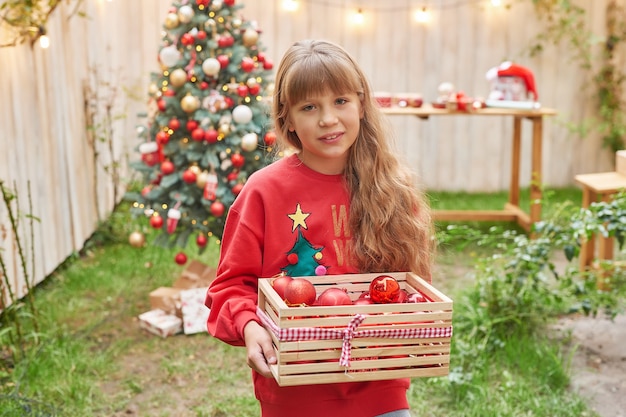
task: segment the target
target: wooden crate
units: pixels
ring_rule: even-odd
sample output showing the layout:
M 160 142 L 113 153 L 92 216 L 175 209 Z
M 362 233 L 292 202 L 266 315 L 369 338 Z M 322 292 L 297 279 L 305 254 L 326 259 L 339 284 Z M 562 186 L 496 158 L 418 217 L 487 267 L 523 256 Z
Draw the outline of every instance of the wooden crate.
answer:
M 353 300 L 368 290 L 370 282 L 379 275 L 392 275 L 408 293 L 421 292 L 430 300 L 426 303 L 402 303 L 365 305 L 288 307 L 271 286 L 271 278 L 259 279 L 259 304 L 258 313 L 272 336 L 278 363 L 270 367 L 278 385 L 283 386 L 393 379 L 398 378 L 429 377 L 443 376 L 449 374 L 450 346 L 452 331 L 453 301 L 414 273 L 398 272 L 394 273 L 353 274 L 318 277 L 304 277 L 314 284 L 318 295 L 326 289 L 332 287 L 345 288 Z M 353 333 L 348 330 L 349 325 L 356 326 Z M 343 346 L 344 366 L 340 363 Z M 349 362 L 346 367 L 345 356 L 349 353 Z

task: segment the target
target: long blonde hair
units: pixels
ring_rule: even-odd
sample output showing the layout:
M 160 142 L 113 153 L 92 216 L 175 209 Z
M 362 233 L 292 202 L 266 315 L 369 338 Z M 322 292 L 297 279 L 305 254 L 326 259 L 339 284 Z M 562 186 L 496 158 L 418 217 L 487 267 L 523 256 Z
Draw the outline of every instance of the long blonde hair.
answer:
M 375 103 L 366 77 L 354 59 L 341 46 L 325 41 L 308 40 L 295 43 L 286 52 L 277 70 L 272 108 L 279 146 L 302 150 L 302 145 L 295 132 L 289 132 L 287 120 L 290 106 L 309 96 L 329 90 L 339 94 L 351 92 L 359 94 L 364 115 L 357 140 L 350 150 L 344 176 L 346 184 L 351 196 L 349 224 L 353 238 L 352 257 L 361 272 L 414 271 L 429 281 L 431 277 L 431 260 L 433 249 L 432 225 L 429 207 L 423 194 L 416 188 L 410 171 L 400 162 L 391 145 L 392 135 L 390 125 Z

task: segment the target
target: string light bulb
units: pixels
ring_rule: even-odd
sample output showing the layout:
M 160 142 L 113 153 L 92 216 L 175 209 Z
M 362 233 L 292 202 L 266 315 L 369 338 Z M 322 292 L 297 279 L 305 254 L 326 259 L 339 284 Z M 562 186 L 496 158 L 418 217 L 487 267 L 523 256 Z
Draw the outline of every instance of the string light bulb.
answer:
M 415 19 L 418 23 L 426 23 L 430 21 L 431 17 L 430 11 L 425 7 L 421 7 L 423 8 L 417 10 L 414 15 Z
M 46 49 L 49 47 L 50 43 L 50 41 L 47 35 L 43 34 L 39 37 L 39 43 L 41 48 Z
M 295 0 L 283 0 L 283 9 L 290 12 L 296 11 L 298 8 L 298 2 Z
M 360 7 L 352 17 L 352 20 L 354 24 L 356 24 L 360 25 L 364 23 L 364 16 L 363 11 Z

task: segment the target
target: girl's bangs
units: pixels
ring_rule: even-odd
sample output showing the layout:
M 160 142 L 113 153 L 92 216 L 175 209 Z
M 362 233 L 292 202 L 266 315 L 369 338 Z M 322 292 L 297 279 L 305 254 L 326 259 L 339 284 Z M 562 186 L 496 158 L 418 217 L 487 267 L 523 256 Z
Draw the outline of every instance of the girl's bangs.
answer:
M 358 75 L 350 65 L 342 60 L 329 60 L 325 63 L 322 57 L 318 58 L 313 56 L 303 61 L 293 68 L 289 77 L 286 90 L 290 92 L 289 97 L 285 97 L 286 101 L 292 105 L 311 97 L 324 93 L 329 90 L 337 94 L 353 93 L 361 93 L 363 89 Z

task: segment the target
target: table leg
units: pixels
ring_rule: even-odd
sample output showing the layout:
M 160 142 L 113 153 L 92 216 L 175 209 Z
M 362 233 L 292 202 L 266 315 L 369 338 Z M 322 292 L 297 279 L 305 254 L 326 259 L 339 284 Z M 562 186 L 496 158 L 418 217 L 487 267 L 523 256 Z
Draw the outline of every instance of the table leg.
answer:
M 613 259 L 614 245 L 614 238 L 610 237 L 599 236 L 598 253 L 598 258 L 601 260 L 609 260 Z M 607 203 L 611 200 L 612 196 L 611 194 L 602 194 L 602 201 Z
M 520 202 L 519 194 L 520 196 L 520 170 L 521 148 L 521 117 L 514 116 L 512 149 L 511 174 L 509 197 L 509 203 L 513 206 L 519 207 Z
M 533 127 L 532 138 L 531 174 L 530 195 L 530 217 L 531 225 L 537 222 L 541 219 L 542 179 L 542 129 L 543 121 L 542 117 L 534 117 L 532 120 Z

